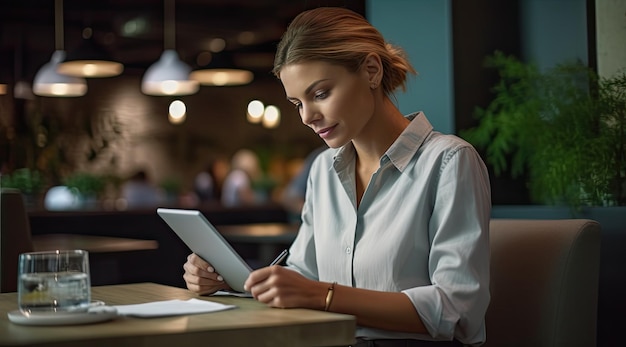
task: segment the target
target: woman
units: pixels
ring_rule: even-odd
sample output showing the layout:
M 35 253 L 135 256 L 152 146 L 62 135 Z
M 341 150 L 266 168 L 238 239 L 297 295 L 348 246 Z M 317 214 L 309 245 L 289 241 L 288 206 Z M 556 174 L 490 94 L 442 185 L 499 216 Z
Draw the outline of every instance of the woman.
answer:
M 291 248 L 286 267 L 272 266 L 253 271 L 244 286 L 258 300 L 274 307 L 318 309 L 354 315 L 357 319 L 357 346 L 450 346 L 481 344 L 485 339 L 484 315 L 489 302 L 489 251 L 488 230 L 491 204 L 488 174 L 477 152 L 467 143 L 456 137 L 435 132 L 422 112 L 404 117 L 392 102 L 392 92 L 405 84 L 407 74 L 415 72 L 400 49 L 386 44 L 380 33 L 358 14 L 339 8 L 320 8 L 304 12 L 294 19 L 278 46 L 273 71 L 282 83 L 288 100 L 294 104 L 303 122 L 319 135 L 331 148 L 320 154 L 311 168 L 300 230 Z M 208 264 L 192 253 L 184 266 L 187 288 L 198 293 L 211 293 L 227 286 Z

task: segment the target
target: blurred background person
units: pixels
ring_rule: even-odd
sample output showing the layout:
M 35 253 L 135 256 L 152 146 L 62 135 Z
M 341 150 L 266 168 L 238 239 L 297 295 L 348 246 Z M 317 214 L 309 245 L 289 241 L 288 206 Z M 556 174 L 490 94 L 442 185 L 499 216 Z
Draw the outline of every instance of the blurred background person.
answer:
M 121 197 L 124 201 L 125 207 L 128 209 L 144 208 L 149 207 L 154 207 L 165 202 L 165 193 L 152 182 L 147 174 L 146 170 L 140 169 L 124 183 L 121 188 Z
M 226 158 L 219 156 L 211 159 L 204 170 L 198 173 L 195 178 L 193 188 L 194 192 L 197 197 L 199 204 L 204 204 L 212 202 L 220 202 L 223 188 L 223 184 L 230 170 L 230 164 Z
M 262 174 L 258 156 L 252 151 L 248 149 L 241 149 L 234 154 L 231 161 L 231 169 L 224 182 L 221 199 L 222 205 L 226 207 L 235 207 L 255 204 L 259 202 L 257 199 L 253 186 L 253 182 L 261 177 Z
M 214 200 L 216 195 L 216 189 L 215 182 L 214 178 L 212 174 L 212 170 L 213 162 L 210 162 L 206 169 L 202 171 L 197 174 L 194 180 L 194 192 L 198 200 L 198 203 L 201 204 L 209 202 Z

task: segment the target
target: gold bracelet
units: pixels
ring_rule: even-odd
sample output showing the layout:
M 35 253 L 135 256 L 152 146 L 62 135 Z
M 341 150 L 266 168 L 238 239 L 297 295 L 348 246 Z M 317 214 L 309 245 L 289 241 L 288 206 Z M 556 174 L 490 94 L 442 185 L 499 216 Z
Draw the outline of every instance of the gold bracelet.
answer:
M 330 306 L 332 302 L 334 291 L 334 287 L 337 282 L 333 282 L 328 289 L 328 290 L 325 301 L 325 306 L 324 311 L 328 311 Z

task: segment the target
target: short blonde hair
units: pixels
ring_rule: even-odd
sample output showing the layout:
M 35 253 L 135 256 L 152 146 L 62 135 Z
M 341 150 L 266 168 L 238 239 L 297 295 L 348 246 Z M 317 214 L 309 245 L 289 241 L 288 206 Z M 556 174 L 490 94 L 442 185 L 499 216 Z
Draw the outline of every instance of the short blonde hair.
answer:
M 282 68 L 286 65 L 311 61 L 322 61 L 343 66 L 351 72 L 358 71 L 368 54 L 375 53 L 380 56 L 383 67 L 383 77 L 381 84 L 384 94 L 389 95 L 400 86 L 405 91 L 406 85 L 407 73 L 416 74 L 402 49 L 385 42 L 380 32 L 374 27 L 361 15 L 348 9 L 336 7 L 321 7 L 300 13 L 290 24 L 278 45 L 272 72 L 277 78 Z

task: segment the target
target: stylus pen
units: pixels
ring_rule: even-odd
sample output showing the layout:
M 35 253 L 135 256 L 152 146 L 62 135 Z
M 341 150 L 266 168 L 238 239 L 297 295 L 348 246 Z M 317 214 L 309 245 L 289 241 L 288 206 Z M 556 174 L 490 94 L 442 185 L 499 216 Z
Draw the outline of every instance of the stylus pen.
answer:
M 285 249 L 271 262 L 269 266 L 271 266 L 279 264 L 286 258 L 288 254 L 288 250 L 286 249 Z

